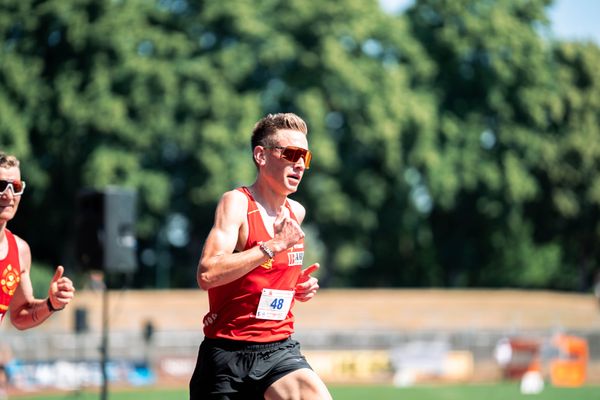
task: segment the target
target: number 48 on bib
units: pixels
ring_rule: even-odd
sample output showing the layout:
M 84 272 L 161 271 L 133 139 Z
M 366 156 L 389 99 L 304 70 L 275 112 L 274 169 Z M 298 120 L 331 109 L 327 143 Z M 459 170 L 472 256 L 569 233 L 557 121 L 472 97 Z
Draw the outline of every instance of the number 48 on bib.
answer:
M 258 307 L 256 313 L 256 318 L 260 319 L 279 320 L 285 319 L 290 309 L 294 294 L 293 290 L 288 291 L 264 288 L 262 292 Z

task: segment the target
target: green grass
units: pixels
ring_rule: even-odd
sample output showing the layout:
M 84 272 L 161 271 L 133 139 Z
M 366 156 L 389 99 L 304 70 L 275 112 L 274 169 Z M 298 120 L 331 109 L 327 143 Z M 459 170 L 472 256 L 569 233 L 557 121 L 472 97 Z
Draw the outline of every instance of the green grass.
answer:
M 330 390 L 335 400 L 431 400 L 516 400 L 520 399 L 535 400 L 600 400 L 600 386 L 588 386 L 572 389 L 564 388 L 546 387 L 540 395 L 520 395 L 518 383 L 503 383 L 490 385 L 464 385 L 422 386 L 406 388 L 397 388 L 389 386 L 330 386 Z M 108 400 L 184 400 L 188 398 L 187 390 L 183 389 L 166 390 L 162 389 L 146 389 L 136 390 L 110 390 Z M 38 396 L 12 397 L 16 400 L 56 400 L 60 399 L 79 400 L 96 400 L 100 398 L 99 392 L 86 392 L 76 393 L 71 392 L 61 394 Z
M 347 400 L 369 399 L 380 400 L 396 400 L 400 399 L 413 400 L 514 400 L 518 399 L 541 400 L 600 400 L 600 387 L 589 386 L 575 389 L 570 389 L 547 387 L 540 395 L 521 395 L 518 384 L 502 384 L 474 386 L 429 386 L 406 388 L 384 387 L 339 387 L 330 389 L 335 400 Z

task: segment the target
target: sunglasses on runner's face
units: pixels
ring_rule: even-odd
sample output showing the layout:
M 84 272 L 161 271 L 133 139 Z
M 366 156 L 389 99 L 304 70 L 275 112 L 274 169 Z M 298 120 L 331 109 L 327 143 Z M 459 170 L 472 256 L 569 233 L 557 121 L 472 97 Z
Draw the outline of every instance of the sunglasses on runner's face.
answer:
M 14 196 L 18 196 L 22 194 L 24 192 L 26 185 L 25 181 L 20 180 L 8 181 L 4 180 L 0 180 L 0 195 L 4 194 L 9 187 L 10 187 L 12 192 Z
M 309 150 L 294 146 L 289 146 L 285 147 L 279 146 L 266 147 L 269 149 L 277 149 L 281 150 L 280 158 L 284 159 L 293 163 L 297 163 L 300 158 L 303 158 L 304 160 L 305 169 L 309 169 L 312 157 L 312 154 Z

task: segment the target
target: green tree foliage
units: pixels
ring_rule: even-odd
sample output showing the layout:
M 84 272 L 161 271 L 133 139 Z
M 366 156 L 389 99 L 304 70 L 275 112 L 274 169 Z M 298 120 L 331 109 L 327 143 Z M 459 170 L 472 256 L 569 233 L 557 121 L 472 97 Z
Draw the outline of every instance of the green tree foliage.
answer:
M 402 237 L 414 235 L 419 228 L 416 220 L 408 229 L 401 219 L 412 219 L 413 212 L 407 205 L 407 186 L 401 174 L 412 151 L 423 145 L 420 133 L 427 130 L 435 110 L 432 94 L 417 87 L 429 79 L 434 69 L 420 46 L 406 30 L 406 21 L 384 14 L 375 2 L 348 1 L 324 2 L 315 1 L 261 2 L 250 5 L 244 1 L 195 3 L 188 16 L 195 22 L 187 24 L 202 33 L 200 43 L 208 42 L 202 56 L 216 64 L 241 94 L 255 95 L 262 113 L 286 110 L 295 111 L 306 118 L 310 126 L 310 142 L 315 154 L 315 162 L 298 197 L 309 209 L 309 222 L 317 225 L 320 236 L 326 243 L 323 264 L 334 267 L 322 277 L 326 283 L 334 285 L 394 284 L 402 281 L 398 276 L 410 277 L 427 276 L 426 268 L 419 268 L 419 258 L 409 250 L 408 261 L 401 269 L 397 263 L 381 262 L 397 254 Z M 362 277 L 362 268 L 370 272 Z
M 21 157 L 28 190 L 12 229 L 30 241 L 35 256 L 50 264 L 69 263 L 74 238 L 73 221 L 78 191 L 83 187 L 125 186 L 137 189 L 140 201 L 137 227 L 142 263 L 134 285 L 154 286 L 166 270 L 170 278 L 157 283 L 195 287 L 195 266 L 219 196 L 236 185 L 251 184 L 255 173 L 248 141 L 254 122 L 268 112 L 294 111 L 306 118 L 314 161 L 296 198 L 308 206 L 309 260 L 323 263 L 323 285 L 382 286 L 522 286 L 578 288 L 595 266 L 598 255 L 594 245 L 600 231 L 596 222 L 600 197 L 597 150 L 599 85 L 593 66 L 600 61 L 597 45 L 554 43 L 545 37 L 547 0 L 460 1 L 418 0 L 404 15 L 386 15 L 375 1 L 345 0 L 326 2 L 314 0 L 262 1 L 138 0 L 118 1 L 4 0 L 0 6 L 0 138 L 2 148 Z
M 600 77 L 597 72 L 597 66 L 600 61 L 600 49 L 597 45 L 589 43 L 559 43 L 553 49 L 556 70 L 555 81 L 559 95 L 553 99 L 553 117 L 547 128 L 555 142 L 554 159 L 548 159 L 543 176 L 546 196 L 536 213 L 536 222 L 542 238 L 552 237 L 563 245 L 564 258 L 560 279 L 572 283 L 571 287 L 587 288 L 598 265 L 600 254 L 597 244 L 600 237 L 600 192 L 599 188 L 600 150 L 598 143 L 600 136 Z
M 598 136 L 598 83 L 592 71 L 593 60 L 597 60 L 598 48 L 592 45 L 558 44 L 556 49 L 542 34 L 547 22 L 545 11 L 550 2 L 545 0 L 484 2 L 476 1 L 423 1 L 416 2 L 409 14 L 415 33 L 435 61 L 439 71 L 433 83 L 439 94 L 439 126 L 437 136 L 437 157 L 421 165 L 436 205 L 430 220 L 448 285 L 519 285 L 541 287 L 573 288 L 589 280 L 594 248 L 598 230 L 594 219 L 599 209 L 591 200 L 589 185 L 598 171 L 598 154 L 582 143 Z
M 30 276 L 32 284 L 33 291 L 36 298 L 44 298 L 48 296 L 49 286 L 54 274 L 56 267 L 38 263 L 33 261 L 31 268 L 31 272 Z
M 2 124 L 3 147 L 19 155 L 23 161 L 23 172 L 30 182 L 28 194 L 35 198 L 24 202 L 19 225 L 38 253 L 55 260 L 68 257 L 72 248 L 68 244 L 47 238 L 66 239 L 73 237 L 73 213 L 78 191 L 83 187 L 102 187 L 114 185 L 136 188 L 140 194 L 138 233 L 143 243 L 153 246 L 167 216 L 175 210 L 186 213 L 214 200 L 217 192 L 232 182 L 248 176 L 248 163 L 243 163 L 240 145 L 246 142 L 242 132 L 258 114 L 245 96 L 237 96 L 231 84 L 222 79 L 217 67 L 198 55 L 198 45 L 175 23 L 177 13 L 169 2 L 125 1 L 108 2 L 89 0 L 76 2 L 50 1 L 9 1 L 1 3 L 2 31 L 5 39 L 0 74 L 3 89 L 2 112 L 7 115 Z M 226 157 L 219 157 L 226 147 L 230 150 Z
M 327 264 L 339 265 L 337 276 L 342 277 L 359 267 L 372 265 L 371 235 L 383 221 L 393 229 L 401 225 L 402 206 L 394 216 L 383 212 L 406 187 L 398 173 L 411 149 L 401 145 L 405 133 L 426 126 L 433 110 L 431 96 L 413 88 L 429 76 L 434 67 L 422 56 L 420 47 L 409 35 L 403 22 L 381 12 L 377 4 L 353 0 L 326 4 L 314 1 L 262 2 L 253 5 L 245 1 L 215 2 L 138 1 L 102 2 L 91 0 L 76 2 L 44 1 L 11 1 L 3 3 L 3 33 L 12 44 L 4 49 L 6 57 L 27 66 L 26 71 L 36 83 L 32 103 L 23 105 L 22 113 L 31 117 L 20 132 L 8 129 L 16 138 L 26 134 L 29 153 L 15 147 L 13 151 L 30 156 L 24 160 L 24 175 L 38 174 L 34 187 L 40 198 L 26 212 L 44 221 L 43 226 L 20 225 L 37 245 L 50 254 L 65 246 L 42 239 L 58 228 L 60 237 L 68 237 L 73 202 L 80 187 L 114 184 L 136 187 L 141 195 L 139 234 L 142 239 L 164 241 L 160 232 L 170 213 L 180 213 L 192 221 L 190 252 L 197 258 L 202 238 L 210 227 L 212 210 L 219 194 L 239 184 L 250 184 L 254 173 L 248 150 L 249 133 L 254 122 L 265 113 L 291 109 L 306 117 L 311 127 L 311 140 L 317 160 L 302 195 L 322 236 L 328 236 Z M 193 286 L 193 267 L 186 265 L 188 279 Z M 4 82 L 13 81 L 3 67 Z M 48 213 L 47 204 L 62 204 Z M 25 97 L 29 86 L 17 93 Z

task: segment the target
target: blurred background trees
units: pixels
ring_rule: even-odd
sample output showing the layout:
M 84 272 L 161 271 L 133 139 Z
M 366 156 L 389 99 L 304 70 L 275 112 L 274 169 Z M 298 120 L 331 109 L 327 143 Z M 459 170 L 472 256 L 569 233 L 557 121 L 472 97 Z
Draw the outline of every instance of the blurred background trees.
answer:
M 376 1 L 340 0 L 245 1 L 153 0 L 110 1 L 4 0 L 0 6 L 0 148 L 21 158 L 23 178 L 29 183 L 18 216 L 8 227 L 30 242 L 36 262 L 78 270 L 73 257 L 76 197 L 81 187 L 127 186 L 138 190 L 138 225 L 140 266 L 131 283 L 135 287 L 196 287 L 195 271 L 204 238 L 211 226 L 214 207 L 223 191 L 252 182 L 256 172 L 251 161 L 249 139 L 253 124 L 268 112 L 293 111 L 307 119 L 314 162 L 295 198 L 307 205 L 308 262 L 321 261 L 321 279 L 324 286 L 358 286 L 529 287 L 589 291 L 599 260 L 600 140 L 600 49 L 595 44 L 553 41 L 547 15 L 551 0 L 456 1 L 420 0 L 399 16 L 385 13 Z

